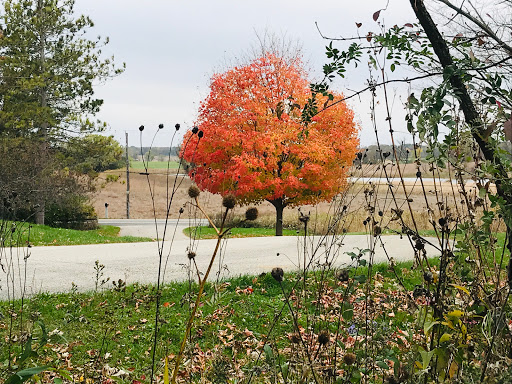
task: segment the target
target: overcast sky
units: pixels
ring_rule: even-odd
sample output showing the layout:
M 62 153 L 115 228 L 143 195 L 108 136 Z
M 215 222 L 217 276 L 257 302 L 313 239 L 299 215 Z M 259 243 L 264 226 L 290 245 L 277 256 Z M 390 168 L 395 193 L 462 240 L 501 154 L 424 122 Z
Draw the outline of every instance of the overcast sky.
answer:
M 103 53 L 114 54 L 118 64 L 126 62 L 126 70 L 123 74 L 96 88 L 97 96 L 105 100 L 99 118 L 110 125 L 107 133 L 124 143 L 124 131 L 129 133 L 130 145 L 139 145 L 138 128 L 143 123 L 147 128 L 146 140 L 160 123 L 164 123 L 169 133 L 176 122 L 187 128 L 194 123 L 199 103 L 208 93 L 209 79 L 213 73 L 223 71 L 257 43 L 256 33 L 263 34 L 265 30 L 297 40 L 302 44 L 304 57 L 312 71 L 312 77 L 320 77 L 322 65 L 326 62 L 324 51 L 327 41 L 322 39 L 315 25 L 316 21 L 325 35 L 335 37 L 357 35 L 356 22 L 363 22 L 363 27 L 358 31 L 379 29 L 371 14 L 386 6 L 387 0 L 361 0 L 355 1 L 327 0 L 317 3 L 304 0 L 285 1 L 267 0 L 197 0 L 193 1 L 163 0 L 76 0 L 75 12 L 90 16 L 95 24 L 92 34 L 110 37 L 110 44 L 103 49 Z M 380 20 L 389 26 L 414 21 L 408 0 L 391 0 L 386 11 L 382 12 Z M 361 145 L 374 144 L 375 138 L 369 119 L 368 97 L 350 102 L 362 127 Z M 348 89 L 358 89 L 363 85 L 368 72 L 364 70 L 354 72 L 338 85 L 336 89 L 350 95 Z M 398 91 L 393 107 L 398 131 L 403 130 L 402 102 Z M 170 134 L 159 135 L 157 146 L 169 145 Z

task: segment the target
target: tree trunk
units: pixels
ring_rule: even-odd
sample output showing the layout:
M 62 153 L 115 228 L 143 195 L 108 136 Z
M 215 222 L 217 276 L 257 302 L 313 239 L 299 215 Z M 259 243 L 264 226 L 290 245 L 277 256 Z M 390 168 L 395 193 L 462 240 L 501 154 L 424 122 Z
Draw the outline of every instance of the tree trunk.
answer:
M 283 211 L 286 206 L 286 204 L 284 203 L 282 198 L 274 200 L 269 200 L 270 203 L 275 206 L 276 212 L 276 230 L 275 235 L 278 236 L 282 236 L 283 234 Z
M 40 225 L 44 225 L 45 223 L 45 205 L 44 198 L 39 200 L 39 205 L 36 209 L 35 216 L 35 223 Z
M 45 220 L 46 184 L 44 180 L 44 170 L 47 164 L 48 137 L 48 123 L 46 119 L 47 108 L 48 102 L 47 97 L 46 84 L 43 84 L 40 91 L 40 103 L 42 110 L 43 119 L 40 126 L 42 139 L 42 150 L 43 164 L 42 171 L 39 176 L 40 192 L 39 190 L 38 206 L 36 209 L 35 218 L 36 224 L 45 225 Z M 45 75 L 45 60 L 46 36 L 44 32 L 40 30 L 40 36 L 39 55 L 41 75 Z M 40 17 L 43 19 L 42 14 L 44 5 L 42 0 L 38 0 L 38 4 L 37 9 Z

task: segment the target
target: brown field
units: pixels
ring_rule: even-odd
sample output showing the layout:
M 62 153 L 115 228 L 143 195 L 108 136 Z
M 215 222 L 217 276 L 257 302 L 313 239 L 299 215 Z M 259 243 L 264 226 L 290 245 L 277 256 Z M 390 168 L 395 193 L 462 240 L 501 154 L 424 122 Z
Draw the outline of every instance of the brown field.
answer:
M 303 212 L 310 212 L 315 219 L 315 225 L 325 226 L 330 218 L 346 206 L 349 214 L 343 216 L 341 227 L 351 232 L 365 231 L 363 224 L 364 219 L 373 214 L 384 223 L 384 227 L 398 229 L 398 221 L 392 219 L 394 215 L 391 209 L 401 208 L 404 212 L 403 217 L 410 227 L 414 227 L 411 217 L 412 211 L 418 229 L 432 229 L 431 221 L 447 214 L 444 208 L 448 208 L 454 218 L 466 211 L 457 185 L 445 182 L 441 183 L 431 178 L 424 180 L 423 186 L 417 181 L 407 181 L 404 186 L 395 182 L 391 188 L 387 185 L 368 182 L 356 182 L 341 196 L 332 203 L 323 202 L 315 206 L 300 207 Z M 156 170 L 148 176 L 134 172 L 130 174 L 130 218 L 153 218 L 156 211 L 156 218 L 165 218 L 167 209 L 167 184 L 170 192 L 175 179 L 174 175 L 166 176 L 162 170 Z M 109 203 L 109 218 L 126 218 L 126 172 L 119 170 L 108 173 L 120 176 L 116 182 L 105 182 L 106 174 L 101 174 L 98 189 L 93 198 L 93 203 L 99 218 L 103 218 L 105 214 L 104 203 Z M 169 213 L 169 218 L 178 218 L 180 207 L 186 207 L 190 200 L 187 194 L 191 181 L 186 177 L 178 177 L 179 187 L 176 192 Z M 211 216 L 221 213 L 221 197 L 205 192 L 200 197 L 201 204 Z M 268 201 L 258 205 L 260 216 L 259 222 L 263 225 L 272 225 L 275 213 L 274 207 Z M 385 177 L 381 166 L 363 166 L 362 170 L 352 170 L 353 177 Z M 285 225 L 293 227 L 298 223 L 298 208 L 286 208 L 285 213 Z M 402 177 L 416 179 L 417 167 L 413 164 L 401 165 Z M 398 177 L 396 166 L 388 165 L 387 171 L 390 177 Z M 477 192 L 474 187 L 467 187 L 472 201 L 476 198 Z M 421 168 L 422 174 L 426 179 L 433 174 L 427 168 Z M 240 207 L 234 213 L 242 215 L 246 208 Z M 447 178 L 449 172 L 445 170 L 439 177 Z

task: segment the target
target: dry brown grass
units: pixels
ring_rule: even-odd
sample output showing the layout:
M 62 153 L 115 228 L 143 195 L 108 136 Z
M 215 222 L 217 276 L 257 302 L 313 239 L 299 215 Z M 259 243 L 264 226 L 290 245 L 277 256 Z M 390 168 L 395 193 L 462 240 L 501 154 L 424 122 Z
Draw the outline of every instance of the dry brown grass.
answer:
M 339 230 L 353 232 L 363 232 L 367 230 L 363 224 L 373 206 L 375 216 L 380 210 L 383 216 L 378 216 L 379 223 L 385 228 L 401 230 L 400 220 L 392 220 L 397 207 L 404 211 L 403 218 L 407 225 L 414 229 L 413 217 L 419 230 L 432 229 L 431 221 L 443 215 L 443 205 L 451 208 L 456 217 L 458 208 L 462 208 L 458 186 L 447 183 L 435 182 L 431 179 L 425 181 L 423 187 L 419 181 L 405 183 L 405 188 L 396 182 L 392 186 L 367 182 L 355 182 L 347 192 L 334 203 L 321 203 L 315 206 L 307 206 L 301 207 L 302 212 L 312 214 L 310 227 L 320 233 L 333 223 L 333 218 L 339 217 L 338 213 L 345 204 L 348 208 L 338 223 Z M 167 182 L 172 187 L 175 175 L 167 177 L 161 170 L 156 170 L 148 176 L 137 173 L 130 173 L 130 218 L 153 218 L 154 215 L 149 183 L 153 192 L 156 217 L 161 218 L 166 217 L 167 203 Z M 116 182 L 104 183 L 107 174 L 100 175 L 101 184 L 93 198 L 94 206 L 99 218 L 104 217 L 104 203 L 109 202 L 109 218 L 126 218 L 126 172 L 119 170 L 108 173 L 120 176 Z M 177 218 L 181 207 L 185 206 L 189 199 L 187 191 L 192 182 L 187 178 L 177 177 L 180 186 L 175 194 L 169 214 L 169 218 Z M 201 201 L 207 212 L 213 216 L 221 211 L 221 197 L 204 191 L 201 195 Z M 268 201 L 258 205 L 260 215 L 258 225 L 272 227 L 275 221 L 275 209 Z M 364 165 L 362 169 L 353 171 L 354 176 L 371 177 L 384 177 L 382 166 Z M 284 216 L 285 227 L 298 227 L 298 209 L 286 208 Z M 415 164 L 401 165 L 403 177 L 415 178 L 417 169 Z M 389 164 L 387 169 L 390 177 L 398 177 L 397 167 Z M 237 208 L 234 214 L 242 216 L 245 208 Z M 470 195 L 476 197 L 476 188 L 470 187 Z M 422 167 L 422 173 L 426 178 L 430 171 Z

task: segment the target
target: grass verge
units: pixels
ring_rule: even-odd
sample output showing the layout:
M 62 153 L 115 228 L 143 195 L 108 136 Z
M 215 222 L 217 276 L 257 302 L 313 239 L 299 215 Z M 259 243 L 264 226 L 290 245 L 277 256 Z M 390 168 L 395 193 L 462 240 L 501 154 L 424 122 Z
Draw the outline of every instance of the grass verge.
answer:
M 29 224 L 18 224 L 16 233 L 19 238 L 18 244 L 24 245 L 29 244 L 32 246 L 49 246 L 78 245 L 95 244 L 118 243 L 141 242 L 148 242 L 153 240 L 149 238 L 129 236 L 119 236 L 120 228 L 108 225 L 103 225 L 95 230 L 77 230 L 61 228 L 55 228 L 43 225 Z
M 230 231 L 229 237 L 234 238 L 257 237 L 268 237 L 275 236 L 275 228 L 232 228 Z M 192 238 L 199 239 L 213 239 L 218 238 L 214 228 L 205 226 L 198 226 L 196 227 L 189 227 L 184 229 L 184 234 Z M 283 229 L 283 236 L 291 236 L 304 235 L 303 231 L 299 231 L 290 229 Z

